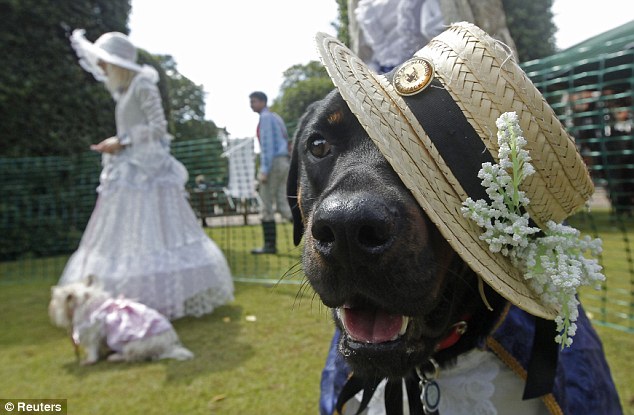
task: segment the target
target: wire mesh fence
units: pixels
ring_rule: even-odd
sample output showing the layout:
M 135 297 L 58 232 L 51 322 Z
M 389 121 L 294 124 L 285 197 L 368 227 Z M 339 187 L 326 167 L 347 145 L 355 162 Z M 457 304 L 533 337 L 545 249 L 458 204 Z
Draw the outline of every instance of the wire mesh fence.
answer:
M 536 85 L 573 137 L 587 165 L 596 188 L 596 192 L 591 202 L 591 212 L 582 212 L 571 218 L 570 222 L 587 233 L 603 240 L 603 252 L 601 260 L 606 278 L 599 291 L 583 290 L 582 297 L 586 308 L 598 323 L 634 333 L 634 259 L 632 242 L 634 237 L 634 130 L 633 116 L 634 66 L 634 34 L 630 31 L 627 35 L 612 39 L 602 37 L 548 58 L 529 62 L 523 65 L 527 74 Z
M 0 158 L 0 191 L 3 195 L 0 201 L 0 282 L 26 282 L 36 279 L 55 282 L 60 275 L 70 254 L 76 249 L 96 201 L 96 190 L 101 167 L 99 154 L 89 152 L 70 157 Z M 201 139 L 173 143 L 172 152 L 188 169 L 190 177 L 186 187 L 191 205 L 208 234 L 224 252 L 236 280 L 266 283 L 301 283 L 301 273 L 298 269 L 300 252 L 292 243 L 292 225 L 279 217 L 277 227 L 278 255 L 252 255 L 250 251 L 264 243 L 258 212 L 258 202 L 253 173 L 251 177 L 252 193 L 233 193 L 229 178 L 231 158 L 223 153 L 225 149 L 220 141 L 215 139 Z

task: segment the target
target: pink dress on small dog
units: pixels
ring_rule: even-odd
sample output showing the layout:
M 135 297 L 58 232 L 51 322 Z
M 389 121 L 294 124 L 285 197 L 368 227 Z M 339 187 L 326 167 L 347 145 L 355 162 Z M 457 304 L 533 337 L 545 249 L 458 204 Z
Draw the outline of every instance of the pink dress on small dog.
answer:
M 107 344 L 109 348 L 118 353 L 122 352 L 125 345 L 130 342 L 150 337 L 173 329 L 170 322 L 159 312 L 140 303 L 123 298 L 118 299 L 108 299 L 99 307 L 90 313 L 88 320 L 91 324 L 97 321 L 103 321 Z

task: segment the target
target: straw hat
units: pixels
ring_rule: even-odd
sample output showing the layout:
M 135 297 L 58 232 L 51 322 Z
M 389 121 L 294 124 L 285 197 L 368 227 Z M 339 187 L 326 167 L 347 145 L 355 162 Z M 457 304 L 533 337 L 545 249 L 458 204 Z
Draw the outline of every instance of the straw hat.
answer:
M 75 29 L 70 37 L 71 43 L 79 58 L 80 65 L 87 71 L 91 73 L 99 81 L 104 82 L 106 79 L 106 75 L 98 65 L 98 61 L 103 61 L 117 66 L 137 72 L 143 71 L 143 67 L 137 64 L 137 49 L 130 41 L 126 35 L 118 32 L 109 32 L 102 35 L 93 43 L 85 39 L 85 29 Z
M 498 151 L 496 119 L 504 112 L 516 111 L 536 172 L 523 182 L 521 188 L 530 200 L 528 212 L 534 223 L 543 228 L 548 220 L 560 222 L 580 208 L 593 193 L 593 184 L 573 140 L 566 132 L 552 110 L 503 45 L 471 23 L 457 23 L 435 38 L 412 58 L 388 74 L 377 75 L 337 39 L 322 33 L 317 35 L 318 50 L 329 75 L 354 114 L 425 212 L 458 254 L 486 283 L 511 302 L 531 314 L 548 319 L 555 318 L 557 311 L 542 301 L 507 257 L 490 251 L 487 243 L 479 239 L 483 229 L 461 214 L 462 202 L 470 197 L 474 200 L 489 199 L 477 176 L 483 162 L 496 163 Z

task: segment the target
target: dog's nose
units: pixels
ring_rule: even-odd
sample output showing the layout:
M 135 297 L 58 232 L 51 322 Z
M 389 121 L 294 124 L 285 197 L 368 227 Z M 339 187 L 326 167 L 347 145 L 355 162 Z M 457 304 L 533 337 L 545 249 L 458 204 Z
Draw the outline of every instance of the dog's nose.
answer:
M 312 236 L 315 241 L 315 249 L 328 259 L 348 261 L 357 259 L 361 261 L 367 261 L 370 256 L 383 253 L 388 250 L 394 241 L 395 220 L 395 212 L 389 208 L 384 200 L 374 195 L 367 193 L 357 193 L 350 195 L 342 195 L 330 196 L 323 201 L 314 213 L 311 229 Z

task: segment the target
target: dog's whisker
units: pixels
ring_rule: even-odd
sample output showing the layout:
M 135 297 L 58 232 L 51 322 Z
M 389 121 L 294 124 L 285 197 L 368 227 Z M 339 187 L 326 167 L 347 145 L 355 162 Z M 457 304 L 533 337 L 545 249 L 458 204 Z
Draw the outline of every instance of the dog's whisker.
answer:
M 302 265 L 301 261 L 297 261 L 295 264 L 291 265 L 291 267 L 285 271 L 283 275 L 281 276 L 279 280 L 281 281 L 285 279 L 288 279 L 301 275 L 302 269 Z
M 324 307 L 326 306 L 320 300 L 317 293 L 315 292 L 314 291 L 311 300 L 311 307 L 317 299 L 317 304 L 319 308 L 319 309 L 320 314 L 323 310 L 323 306 Z
M 295 305 L 296 305 L 301 308 L 301 302 L 304 295 L 309 288 L 310 290 L 310 285 L 308 280 L 304 277 L 301 282 L 299 287 L 296 293 L 295 298 L 293 304 L 293 309 L 295 309 Z

